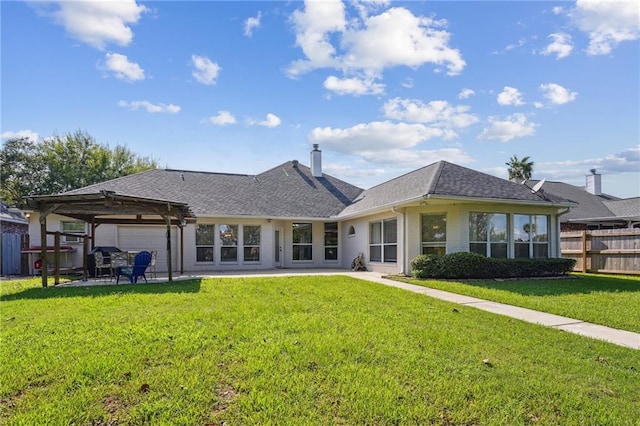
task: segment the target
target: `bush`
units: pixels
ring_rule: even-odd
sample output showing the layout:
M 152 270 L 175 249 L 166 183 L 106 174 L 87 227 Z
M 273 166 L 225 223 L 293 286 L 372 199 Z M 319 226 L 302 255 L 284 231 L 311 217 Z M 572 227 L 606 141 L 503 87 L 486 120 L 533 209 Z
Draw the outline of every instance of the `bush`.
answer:
M 445 255 L 420 255 L 411 260 L 411 275 L 417 278 L 462 279 L 473 278 L 477 279 L 540 277 L 560 276 L 572 271 L 576 261 L 572 259 L 543 259 L 539 258 L 533 259 L 501 259 L 489 258 L 475 253 L 459 252 Z

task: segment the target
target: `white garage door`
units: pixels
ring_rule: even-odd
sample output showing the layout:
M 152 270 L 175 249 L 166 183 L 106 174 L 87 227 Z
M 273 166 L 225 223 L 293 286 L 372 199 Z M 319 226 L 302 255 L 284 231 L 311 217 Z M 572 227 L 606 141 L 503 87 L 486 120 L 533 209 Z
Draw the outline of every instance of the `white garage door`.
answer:
M 117 247 L 124 251 L 133 250 L 138 251 L 145 250 L 150 251 L 154 250 L 157 251 L 157 260 L 156 269 L 158 273 L 167 273 L 166 226 L 124 226 L 118 226 L 117 235 Z M 179 270 L 180 267 L 178 263 L 179 243 L 177 236 L 177 227 L 171 227 L 172 264 L 174 272 Z

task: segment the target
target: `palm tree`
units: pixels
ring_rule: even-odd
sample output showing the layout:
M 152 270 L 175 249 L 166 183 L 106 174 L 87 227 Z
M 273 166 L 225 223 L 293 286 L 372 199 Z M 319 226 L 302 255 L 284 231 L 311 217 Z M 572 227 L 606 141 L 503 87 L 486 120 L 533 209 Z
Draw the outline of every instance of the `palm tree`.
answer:
M 529 160 L 529 156 L 523 157 L 520 161 L 515 154 L 511 158 L 509 162 L 505 163 L 509 167 L 508 172 L 509 180 L 511 180 L 519 183 L 523 181 L 531 178 L 533 169 L 534 162 Z

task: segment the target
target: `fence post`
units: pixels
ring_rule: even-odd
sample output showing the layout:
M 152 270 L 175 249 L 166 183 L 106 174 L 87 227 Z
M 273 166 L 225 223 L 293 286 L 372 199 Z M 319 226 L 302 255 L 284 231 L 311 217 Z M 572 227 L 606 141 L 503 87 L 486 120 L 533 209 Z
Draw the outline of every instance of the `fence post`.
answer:
M 587 230 L 583 230 L 582 233 L 582 263 L 583 265 L 582 272 L 585 273 L 587 272 Z

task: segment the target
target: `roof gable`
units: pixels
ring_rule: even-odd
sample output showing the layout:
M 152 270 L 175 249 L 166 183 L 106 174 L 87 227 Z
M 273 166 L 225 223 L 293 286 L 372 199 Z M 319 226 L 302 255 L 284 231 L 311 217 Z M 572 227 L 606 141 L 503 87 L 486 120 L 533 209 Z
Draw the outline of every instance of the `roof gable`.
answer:
M 374 210 L 385 206 L 396 205 L 416 200 L 422 197 L 435 196 L 457 198 L 482 199 L 511 202 L 550 203 L 566 204 L 567 200 L 542 191 L 535 193 L 527 186 L 503 179 L 444 161 L 440 161 L 401 176 L 364 191 L 353 204 L 345 209 L 339 216 L 350 216 Z
M 306 217 L 327 218 L 337 214 L 362 192 L 361 189 L 328 175 L 318 178 L 312 176 L 310 169 L 294 160 L 282 164 L 258 175 L 248 175 L 163 169 L 154 169 L 71 191 L 66 194 L 81 194 L 94 193 L 103 190 L 114 191 L 119 194 L 150 198 L 168 199 L 188 204 L 195 216 Z

